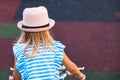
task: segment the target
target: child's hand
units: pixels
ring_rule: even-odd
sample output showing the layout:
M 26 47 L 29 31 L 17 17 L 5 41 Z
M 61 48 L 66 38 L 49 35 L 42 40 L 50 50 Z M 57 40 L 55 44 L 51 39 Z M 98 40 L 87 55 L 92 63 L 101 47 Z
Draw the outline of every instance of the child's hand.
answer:
M 13 76 L 9 76 L 9 80 L 13 80 Z
M 75 77 L 73 74 L 68 71 L 66 71 L 68 73 L 66 74 L 72 77 Z M 82 76 L 80 79 L 81 80 L 85 80 L 86 78 L 85 74 L 82 73 L 83 78 Z
M 83 78 L 82 76 L 81 80 L 85 80 L 86 78 L 86 77 L 83 73 Z

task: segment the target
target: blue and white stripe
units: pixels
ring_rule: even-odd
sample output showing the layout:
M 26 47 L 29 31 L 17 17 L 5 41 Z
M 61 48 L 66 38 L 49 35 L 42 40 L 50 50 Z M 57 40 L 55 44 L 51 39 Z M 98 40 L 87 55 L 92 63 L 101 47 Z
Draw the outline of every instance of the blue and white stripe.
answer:
M 42 43 L 40 43 L 40 46 L 36 57 L 30 58 L 26 58 L 26 56 L 24 54 L 23 49 L 25 44 L 23 43 L 19 44 L 15 44 L 13 47 L 13 51 L 16 58 L 17 58 L 16 67 L 20 73 L 22 77 L 22 80 L 58 80 L 59 78 L 59 71 L 62 63 L 63 57 L 63 51 L 65 47 L 63 44 L 58 41 L 54 41 L 54 43 L 56 47 L 55 49 L 55 47 L 51 45 L 50 47 L 54 48 L 52 49 L 46 50 L 45 52 L 41 53 L 42 51 Z M 32 49 L 33 45 L 33 44 L 25 51 L 28 53 L 30 53 Z

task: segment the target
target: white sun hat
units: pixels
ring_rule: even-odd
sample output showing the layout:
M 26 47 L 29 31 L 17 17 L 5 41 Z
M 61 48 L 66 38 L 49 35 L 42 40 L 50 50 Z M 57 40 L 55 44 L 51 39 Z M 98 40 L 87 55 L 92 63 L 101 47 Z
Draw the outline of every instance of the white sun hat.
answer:
M 30 32 L 37 32 L 41 31 L 48 30 L 54 26 L 55 22 L 54 20 L 49 18 L 47 9 L 45 8 L 47 7 L 41 6 L 37 7 L 27 8 L 25 8 L 23 12 L 23 20 L 19 21 L 17 24 L 18 28 L 23 31 Z

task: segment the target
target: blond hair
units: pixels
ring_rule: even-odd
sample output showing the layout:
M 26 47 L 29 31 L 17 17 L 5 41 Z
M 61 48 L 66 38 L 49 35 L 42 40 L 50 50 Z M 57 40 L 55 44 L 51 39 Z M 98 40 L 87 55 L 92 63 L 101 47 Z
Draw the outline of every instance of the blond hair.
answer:
M 27 57 L 32 57 L 36 56 L 36 54 L 39 48 L 41 40 L 43 44 L 42 48 L 43 46 L 43 51 L 45 51 L 47 47 L 51 44 L 53 44 L 53 38 L 50 33 L 49 30 L 44 30 L 46 31 L 34 32 L 22 32 L 21 36 L 20 37 L 17 42 L 18 43 L 25 43 L 24 50 L 24 54 L 26 55 L 26 50 L 33 42 L 34 44 L 32 51 L 28 56 L 27 54 Z

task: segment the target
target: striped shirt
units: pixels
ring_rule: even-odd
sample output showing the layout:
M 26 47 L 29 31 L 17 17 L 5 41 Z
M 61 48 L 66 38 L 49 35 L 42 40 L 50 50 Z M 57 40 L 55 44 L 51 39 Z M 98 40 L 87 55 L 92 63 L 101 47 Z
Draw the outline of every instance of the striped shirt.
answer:
M 65 47 L 63 44 L 58 41 L 54 41 L 54 43 L 56 47 L 57 48 L 52 48 L 53 46 L 51 45 L 50 47 L 53 49 L 49 49 L 42 53 L 41 53 L 43 48 L 42 47 L 42 43 L 40 43 L 40 45 L 39 49 L 37 53 L 37 56 L 32 58 L 27 58 L 24 54 L 24 46 L 25 44 L 23 43 L 19 44 L 15 44 L 13 47 L 13 51 L 15 56 L 17 59 L 16 63 L 16 67 L 20 74 L 21 74 L 22 80 L 58 80 L 59 76 L 60 68 L 62 63 L 63 57 L 63 51 Z M 26 51 L 27 54 L 31 53 L 31 52 L 33 45 L 33 44 L 29 46 Z

